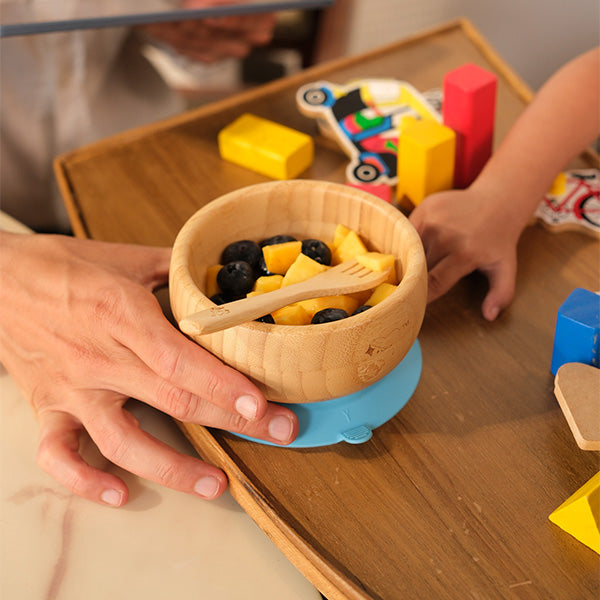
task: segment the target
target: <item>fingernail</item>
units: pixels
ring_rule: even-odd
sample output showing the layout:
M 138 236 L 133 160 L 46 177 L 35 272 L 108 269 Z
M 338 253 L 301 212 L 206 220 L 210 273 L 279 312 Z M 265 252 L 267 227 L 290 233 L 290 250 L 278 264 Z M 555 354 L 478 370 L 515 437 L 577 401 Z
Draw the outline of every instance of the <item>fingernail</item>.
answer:
M 269 433 L 272 438 L 281 442 L 289 442 L 293 429 L 293 424 L 291 419 L 285 416 L 275 416 L 269 423 L 268 429 Z
M 500 311 L 499 307 L 497 306 L 493 306 L 487 309 L 487 313 L 485 316 L 487 320 L 492 321 L 496 319 Z
M 206 476 L 199 479 L 194 486 L 194 492 L 199 495 L 207 499 L 211 499 L 215 497 L 219 490 L 219 481 L 215 478 L 211 476 Z
M 123 493 L 117 490 L 112 489 L 108 489 L 103 491 L 101 495 L 101 501 L 108 505 L 113 506 L 121 506 L 123 498 Z
M 237 398 L 235 404 L 235 408 L 238 413 L 244 417 L 249 420 L 255 420 L 258 410 L 258 402 L 256 398 L 252 396 L 248 395 L 244 395 Z

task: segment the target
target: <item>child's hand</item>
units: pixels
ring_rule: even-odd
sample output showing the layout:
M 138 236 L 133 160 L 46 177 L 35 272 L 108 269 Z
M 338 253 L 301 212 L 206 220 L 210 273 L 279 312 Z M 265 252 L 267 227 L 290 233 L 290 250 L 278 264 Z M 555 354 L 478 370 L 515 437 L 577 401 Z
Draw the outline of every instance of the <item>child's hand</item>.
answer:
M 503 210 L 497 210 L 503 199 L 499 197 L 490 198 L 469 189 L 440 192 L 427 197 L 410 215 L 410 220 L 420 234 L 425 250 L 428 267 L 428 303 L 445 294 L 460 279 L 477 269 L 487 276 L 490 287 L 482 305 L 483 316 L 488 320 L 494 320 L 502 309 L 509 305 L 514 295 L 517 262 L 516 249 L 520 229 L 513 226 Z

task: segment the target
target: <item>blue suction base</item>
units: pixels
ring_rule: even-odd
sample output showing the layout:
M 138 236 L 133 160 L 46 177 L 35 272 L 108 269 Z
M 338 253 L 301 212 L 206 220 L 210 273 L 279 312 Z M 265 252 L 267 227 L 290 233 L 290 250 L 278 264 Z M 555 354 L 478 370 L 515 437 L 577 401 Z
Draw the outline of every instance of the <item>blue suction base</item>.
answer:
M 420 378 L 422 366 L 422 356 L 420 346 L 417 339 L 404 359 L 387 375 L 367 388 L 349 395 L 326 401 L 300 404 L 284 404 L 297 415 L 299 422 L 299 433 L 296 439 L 285 448 L 308 448 L 335 444 L 341 441 L 356 444 L 364 442 L 371 438 L 373 429 L 390 420 L 402 409 L 414 393 Z M 276 446 L 277 445 L 258 439 L 236 434 L 240 437 L 264 444 Z

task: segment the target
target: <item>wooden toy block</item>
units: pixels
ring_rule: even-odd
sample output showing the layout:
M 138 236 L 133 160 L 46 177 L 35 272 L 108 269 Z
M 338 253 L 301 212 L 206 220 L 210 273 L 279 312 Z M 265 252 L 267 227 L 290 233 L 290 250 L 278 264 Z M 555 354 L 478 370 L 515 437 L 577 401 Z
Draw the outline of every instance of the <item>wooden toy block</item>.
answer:
M 600 295 L 581 288 L 576 288 L 559 308 L 556 323 L 551 368 L 553 376 L 564 363 L 577 362 L 599 367 L 600 333 Z
M 466 188 L 477 176 L 491 155 L 493 142 L 497 81 L 496 75 L 472 63 L 468 63 L 447 73 L 443 80 L 443 100 L 442 109 L 443 123 L 455 131 L 457 136 L 456 147 L 456 160 L 454 180 L 454 188 Z
M 415 207 L 429 194 L 452 188 L 454 172 L 456 136 L 453 130 L 432 120 L 414 121 L 403 130 L 399 144 L 397 198 L 402 199 L 405 195 Z
M 346 182 L 346 184 L 352 187 L 363 190 L 380 198 L 389 203 L 393 202 L 392 201 L 392 186 L 385 184 L 372 184 L 360 183 Z
M 590 548 L 600 554 L 600 533 L 598 520 L 600 513 L 600 472 L 598 472 L 574 494 L 549 515 L 549 520 Z
M 600 451 L 600 369 L 581 363 L 565 363 L 558 369 L 555 379 L 555 395 L 577 443 L 582 450 Z
M 223 159 L 254 171 L 277 180 L 292 179 L 298 176 L 312 164 L 314 157 L 314 143 L 310 136 L 285 126 L 251 114 L 247 113 L 242 115 L 218 133 L 219 152 Z

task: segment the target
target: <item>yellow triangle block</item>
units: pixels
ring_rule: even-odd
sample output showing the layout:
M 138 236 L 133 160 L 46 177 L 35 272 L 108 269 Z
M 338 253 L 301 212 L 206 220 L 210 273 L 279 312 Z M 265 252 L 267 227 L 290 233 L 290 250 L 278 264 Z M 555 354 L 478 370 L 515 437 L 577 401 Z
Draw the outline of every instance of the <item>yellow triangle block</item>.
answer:
M 600 554 L 600 471 L 554 511 L 549 516 L 550 521 L 557 525 L 581 542 Z

